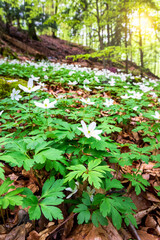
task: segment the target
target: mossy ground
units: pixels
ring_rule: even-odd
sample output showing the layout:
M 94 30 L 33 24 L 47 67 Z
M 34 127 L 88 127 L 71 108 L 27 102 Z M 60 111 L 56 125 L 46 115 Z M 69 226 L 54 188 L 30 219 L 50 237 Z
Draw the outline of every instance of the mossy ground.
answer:
M 0 76 L 0 99 L 2 99 L 6 97 L 10 96 L 11 93 L 13 88 L 17 88 L 18 86 L 18 84 L 22 84 L 22 85 L 26 86 L 26 81 L 22 79 L 17 78 L 16 80 L 19 80 L 15 82 L 7 82 L 10 81 L 15 80 L 15 78 L 8 77 L 4 76 Z

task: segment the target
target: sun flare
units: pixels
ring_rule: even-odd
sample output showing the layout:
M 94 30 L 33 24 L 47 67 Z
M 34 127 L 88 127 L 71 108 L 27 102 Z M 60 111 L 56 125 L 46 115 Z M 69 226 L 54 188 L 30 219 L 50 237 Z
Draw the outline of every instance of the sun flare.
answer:
M 135 16 L 132 16 L 130 24 L 131 24 L 131 28 L 135 29 L 139 29 L 137 28 L 141 27 L 141 31 L 147 33 L 152 34 L 153 32 L 152 24 L 150 20 L 147 16 L 143 15 L 140 17 L 140 21 L 138 15 L 133 15 Z

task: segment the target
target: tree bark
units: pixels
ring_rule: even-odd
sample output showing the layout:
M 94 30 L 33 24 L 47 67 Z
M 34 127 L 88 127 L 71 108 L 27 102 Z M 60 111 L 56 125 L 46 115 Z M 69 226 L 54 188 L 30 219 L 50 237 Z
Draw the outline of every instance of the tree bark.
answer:
M 141 12 L 139 8 L 139 46 L 140 56 L 141 70 L 141 76 L 143 76 L 144 61 L 143 58 L 144 60 L 144 56 L 142 48 L 143 44 L 142 41 L 142 37 L 141 22 Z
M 128 48 L 127 50 L 128 44 L 127 40 L 128 28 L 128 23 L 127 10 L 126 6 L 124 6 L 125 8 L 125 49 L 126 53 L 125 68 L 127 74 L 128 72 Z M 124 5 L 126 2 L 127 1 L 124 1 Z
M 31 23 L 28 23 L 28 35 L 31 39 L 36 40 L 38 41 L 39 39 L 36 33 L 36 29 L 35 28 L 33 20 Z

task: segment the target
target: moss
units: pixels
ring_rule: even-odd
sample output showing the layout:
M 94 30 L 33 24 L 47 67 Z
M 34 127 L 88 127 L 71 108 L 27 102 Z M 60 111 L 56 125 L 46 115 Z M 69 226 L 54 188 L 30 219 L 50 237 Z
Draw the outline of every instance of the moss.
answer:
M 4 57 L 6 57 L 10 59 L 18 59 L 18 57 L 17 53 L 12 51 L 9 47 L 1 47 L 0 50 L 0 54 Z
M 22 85 L 26 86 L 26 81 L 22 79 L 16 79 L 19 81 L 15 82 L 6 82 L 9 81 L 14 80 L 13 78 L 5 77 L 0 76 L 0 99 L 4 99 L 5 97 L 9 97 L 11 93 L 13 88 L 19 89 L 18 88 L 18 84 L 22 84 Z

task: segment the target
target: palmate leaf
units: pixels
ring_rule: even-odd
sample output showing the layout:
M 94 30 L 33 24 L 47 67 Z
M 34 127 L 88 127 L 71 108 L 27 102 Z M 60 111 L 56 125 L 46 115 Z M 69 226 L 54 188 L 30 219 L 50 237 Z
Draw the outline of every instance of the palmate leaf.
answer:
M 63 184 L 63 180 L 56 180 L 56 182 L 54 177 L 52 177 L 46 181 L 43 186 L 42 191 L 41 200 L 42 198 L 51 197 L 56 197 L 63 198 L 64 195 L 62 191 L 66 188 L 62 186 Z
M 63 152 L 59 150 L 54 148 L 50 148 L 50 149 L 45 150 L 40 153 L 41 154 L 47 158 L 47 159 L 54 160 L 60 160 L 62 158 L 62 154 Z
M 69 173 L 68 173 L 64 181 L 64 183 L 68 181 L 70 181 L 75 178 L 77 179 L 79 177 L 83 175 L 83 174 L 86 170 L 85 166 L 84 166 L 80 164 L 73 166 L 66 168 L 73 171 Z
M 41 211 L 39 205 L 34 204 L 34 205 L 30 207 L 28 211 L 30 219 L 31 220 L 36 220 L 40 219 L 41 213 Z
M 8 178 L 7 178 L 0 187 L 0 206 L 4 209 L 5 209 L 9 206 L 17 206 L 15 205 L 19 206 L 23 204 L 22 203 L 23 197 L 19 196 L 18 194 L 22 192 L 23 190 L 23 188 L 18 188 L 14 190 L 9 192 L 10 193 L 6 193 L 8 192 L 8 190 L 16 188 L 14 186 L 10 186 L 10 184 L 14 181 L 12 181 Z M 3 194 L 7 194 L 3 196 L 2 196 Z
M 96 188 L 100 188 L 102 180 L 102 179 L 104 176 L 105 172 L 107 172 L 114 171 L 108 167 L 110 166 L 98 166 L 101 164 L 101 160 L 99 159 L 95 159 L 97 160 L 91 161 L 89 162 L 88 167 L 88 172 L 83 174 L 83 178 L 84 182 L 88 177 L 88 181 L 91 185 L 93 184 Z
M 84 182 L 88 177 L 88 181 L 91 186 L 93 184 L 95 188 L 99 189 L 101 185 L 102 181 L 102 178 L 105 176 L 101 173 L 96 171 L 90 171 L 88 174 L 84 173 L 83 178 Z
M 107 197 L 103 198 L 100 204 L 100 211 L 103 216 L 104 217 L 108 216 L 112 218 L 113 225 L 118 229 L 122 228 L 121 227 L 122 222 L 122 218 L 124 218 L 126 223 L 128 223 L 131 221 L 134 226 L 137 226 L 136 221 L 132 214 L 134 213 L 134 211 L 136 208 L 134 204 L 130 198 L 121 196 L 113 195 L 109 196 L 111 197 Z
M 94 226 L 98 227 L 99 226 L 99 222 L 102 226 L 107 225 L 108 225 L 108 222 L 106 218 L 102 216 L 102 215 L 98 209 L 94 211 L 92 215 L 92 219 L 91 217 L 92 221 L 92 224 L 93 222 Z
M 76 207 L 78 208 L 75 208 L 73 212 L 78 213 L 79 213 L 77 218 L 78 220 L 78 224 L 81 224 L 85 222 L 85 223 L 89 223 L 88 222 L 90 219 L 90 211 L 89 211 L 87 206 L 83 204 L 80 204 Z
M 17 206 L 15 205 L 20 206 L 22 205 L 23 197 L 16 195 L 19 193 L 23 191 L 23 189 L 19 189 L 20 191 L 17 192 L 18 189 L 15 189 L 17 190 L 14 190 L 6 195 L 5 195 L 3 199 L 0 199 L 0 205 L 1 205 L 3 209 L 5 209 L 9 206 Z
M 30 219 L 35 220 L 40 218 L 41 214 L 42 213 L 43 213 L 45 217 L 51 221 L 52 221 L 53 217 L 55 219 L 63 219 L 63 216 L 61 210 L 57 207 L 53 206 L 56 205 L 62 204 L 64 195 L 62 191 L 66 188 L 62 186 L 63 184 L 63 180 L 56 180 L 56 182 L 54 177 L 52 177 L 46 181 L 43 186 L 42 190 L 42 194 L 40 198 L 39 199 L 35 196 L 33 194 L 30 189 L 25 189 L 23 193 L 26 197 L 23 202 L 23 207 L 30 207 L 28 212 L 30 217 Z
M 52 218 L 57 219 L 63 219 L 63 215 L 60 209 L 56 207 L 53 206 L 41 205 L 41 208 L 42 212 L 46 218 L 50 220 L 51 221 L 54 219 Z
M 105 181 L 106 189 L 105 187 L 106 191 L 107 191 L 113 188 L 118 189 L 122 189 L 123 187 L 123 186 L 119 180 L 115 179 L 109 180 L 111 179 L 106 178 Z
M 100 205 L 100 211 L 103 216 L 104 217 L 108 216 L 110 214 L 111 208 L 111 204 L 108 198 L 104 198 L 102 201 L 102 203 Z
M 112 205 L 111 210 L 111 214 L 113 225 L 119 230 L 121 227 L 122 222 L 122 218 L 120 214 L 116 209 L 116 207 L 115 209 Z
M 64 182 L 70 181 L 75 178 L 77 179 L 77 178 L 82 176 L 84 182 L 87 178 L 89 183 L 89 184 L 93 184 L 96 188 L 100 188 L 103 176 L 104 177 L 105 172 L 115 171 L 111 169 L 110 170 L 109 166 L 103 165 L 105 166 L 98 166 L 101 164 L 101 160 L 99 159 L 94 160 L 90 161 L 88 165 L 88 169 L 86 169 L 86 167 L 81 164 L 79 164 L 74 166 L 68 167 L 68 169 L 73 171 L 68 174 L 67 174 L 66 178 Z
M 12 186 L 8 186 L 13 183 L 12 179 L 11 181 L 10 178 L 7 178 L 2 184 L 0 187 L 0 196 L 1 196 L 5 193 L 7 193 L 9 189 L 13 189 L 16 187 Z

